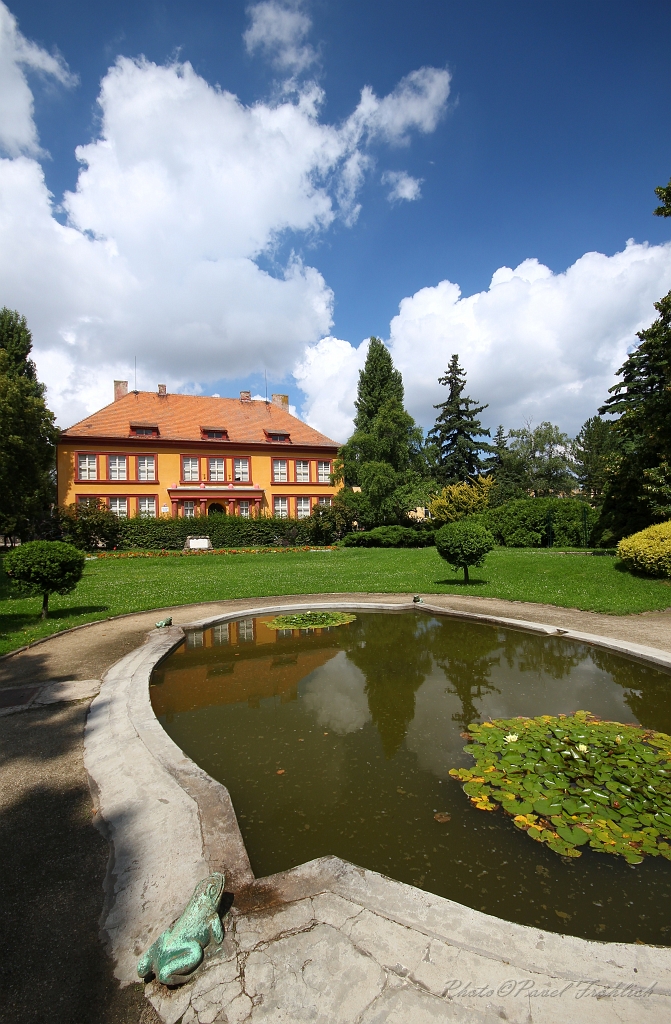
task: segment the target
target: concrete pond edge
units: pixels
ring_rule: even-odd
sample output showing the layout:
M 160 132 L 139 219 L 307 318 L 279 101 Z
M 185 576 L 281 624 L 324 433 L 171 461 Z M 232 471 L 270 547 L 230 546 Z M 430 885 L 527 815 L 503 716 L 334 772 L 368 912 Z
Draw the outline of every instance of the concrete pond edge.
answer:
M 170 738 L 155 717 L 148 694 L 152 670 L 182 642 L 186 632 L 239 618 L 306 610 L 306 603 L 279 598 L 276 604 L 255 606 L 148 632 L 146 643 L 117 662 L 103 676 L 101 688 L 91 705 L 85 728 L 85 764 L 95 802 L 95 820 L 111 844 L 101 931 L 121 985 L 137 982 L 137 958 L 181 912 L 198 881 L 215 869 L 226 873 L 226 890 L 236 897 L 225 921 L 227 936 L 221 951 L 209 951 L 192 981 L 173 991 L 151 982 L 145 992 L 166 1024 L 215 1021 L 323 1019 L 311 1016 L 310 991 L 284 993 L 274 965 L 271 982 L 268 965 L 291 938 L 298 950 L 300 934 L 308 945 L 316 940 L 318 929 L 331 929 L 330 949 L 344 943 L 343 958 L 362 956 L 383 973 L 369 984 L 371 1000 L 360 999 L 343 1017 L 335 1010 L 323 1020 L 395 1021 L 465 1020 L 557 1021 L 539 1010 L 553 1000 L 509 999 L 499 993 L 507 978 L 573 995 L 574 1005 L 562 1007 L 562 1020 L 634 1021 L 671 1019 L 671 948 L 591 941 L 507 922 L 333 857 L 325 857 L 263 879 L 253 875 L 228 789 L 203 772 Z M 447 609 L 424 602 L 322 600 L 310 601 L 309 608 L 351 611 L 417 611 L 585 642 L 671 671 L 671 653 L 638 644 L 524 620 Z M 460 970 L 483 995 L 454 992 Z M 600 986 L 601 997 L 579 999 L 580 984 Z M 303 1000 L 285 1017 L 280 1001 Z M 264 971 L 253 973 L 254 957 L 264 958 Z

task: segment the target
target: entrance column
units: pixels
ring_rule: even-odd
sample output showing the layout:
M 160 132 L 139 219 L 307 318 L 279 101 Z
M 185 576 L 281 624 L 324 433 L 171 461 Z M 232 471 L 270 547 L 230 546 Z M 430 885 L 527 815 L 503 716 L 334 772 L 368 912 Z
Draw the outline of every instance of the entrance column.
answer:
M 206 499 L 201 497 L 200 502 L 200 512 L 201 516 L 205 516 L 206 514 Z
M 259 518 L 260 514 L 261 498 L 255 498 L 254 500 L 255 518 Z
M 235 499 L 231 498 L 230 498 L 228 502 L 228 514 L 232 516 L 235 515 Z
M 173 518 L 177 518 L 178 512 L 178 503 L 176 500 L 172 500 L 172 516 Z

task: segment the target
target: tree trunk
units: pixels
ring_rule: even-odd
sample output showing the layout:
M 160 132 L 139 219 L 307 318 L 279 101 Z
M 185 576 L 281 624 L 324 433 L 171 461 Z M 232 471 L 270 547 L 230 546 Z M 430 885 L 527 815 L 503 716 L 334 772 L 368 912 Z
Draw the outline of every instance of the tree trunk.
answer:
M 43 597 L 41 616 L 42 619 L 46 619 L 48 614 L 48 608 L 49 594 L 44 592 Z
M 468 565 L 464 565 L 464 582 L 468 583 L 469 582 L 469 578 Z

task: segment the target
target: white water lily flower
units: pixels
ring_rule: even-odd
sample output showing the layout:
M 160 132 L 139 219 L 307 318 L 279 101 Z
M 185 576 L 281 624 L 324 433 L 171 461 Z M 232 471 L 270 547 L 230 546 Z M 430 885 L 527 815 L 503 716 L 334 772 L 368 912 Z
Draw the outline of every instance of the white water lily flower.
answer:
M 519 735 L 512 733 L 505 735 L 505 742 L 508 743 L 512 743 L 517 741 L 518 740 L 518 736 Z
M 577 750 L 581 752 L 582 753 L 586 753 L 588 752 L 588 748 L 584 743 L 583 745 L 582 743 L 577 745 Z

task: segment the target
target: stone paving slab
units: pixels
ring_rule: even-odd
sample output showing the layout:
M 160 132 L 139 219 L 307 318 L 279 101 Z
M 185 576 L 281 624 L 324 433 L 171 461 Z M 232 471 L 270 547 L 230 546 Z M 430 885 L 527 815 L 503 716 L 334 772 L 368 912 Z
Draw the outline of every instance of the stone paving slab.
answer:
M 593 942 L 506 922 L 332 857 L 323 858 L 267 878 L 254 880 L 227 791 L 190 762 L 161 728 L 151 710 L 148 690 L 151 667 L 183 639 L 182 628 L 150 633 L 147 644 L 112 667 L 93 705 L 86 731 L 86 765 L 99 795 L 99 812 L 112 846 L 104 927 L 122 985 L 134 981 L 137 957 L 181 912 L 196 882 L 212 869 L 224 870 L 236 899 L 225 921 L 226 936 L 221 948 L 208 948 L 202 965 L 185 986 L 171 990 L 151 981 L 145 993 L 165 1024 L 328 1024 L 430 1024 L 434 1021 L 534 1024 L 639 1024 L 671 1022 L 671 949 Z M 641 646 L 630 650 L 617 641 L 620 652 L 671 666 L 669 654 Z M 557 626 L 516 620 L 515 626 L 555 634 Z M 279 599 L 274 607 L 264 602 L 263 611 L 290 610 L 292 601 Z M 323 599 L 324 607 L 362 607 L 355 602 Z M 238 610 L 190 625 L 199 627 L 239 614 Z M 404 607 L 399 601 L 377 600 L 366 607 Z M 580 634 L 600 644 L 598 635 Z
M 0 691 L 0 716 L 8 715 L 31 708 L 64 702 L 76 701 L 93 697 L 99 692 L 101 683 L 99 679 L 70 680 L 55 681 L 4 689 Z

